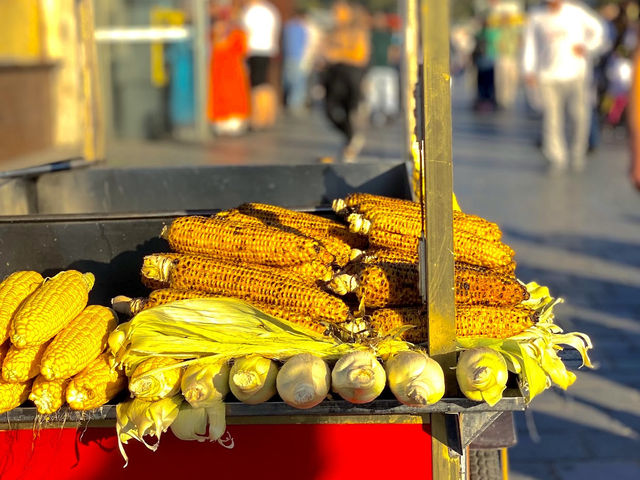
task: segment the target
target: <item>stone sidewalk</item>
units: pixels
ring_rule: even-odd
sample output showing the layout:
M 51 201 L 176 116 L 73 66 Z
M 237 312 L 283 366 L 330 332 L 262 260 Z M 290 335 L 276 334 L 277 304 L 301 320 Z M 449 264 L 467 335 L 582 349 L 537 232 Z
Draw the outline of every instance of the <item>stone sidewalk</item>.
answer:
M 511 113 L 475 116 L 458 104 L 454 111 L 454 177 L 456 192 L 464 209 L 496 221 L 504 228 L 506 241 L 517 251 L 518 275 L 525 282 L 533 280 L 549 286 L 553 294 L 567 301 L 557 309 L 557 322 L 567 331 L 580 331 L 589 334 L 595 346 L 591 359 L 599 365 L 596 370 L 581 369 L 575 384 L 566 392 L 553 388 L 535 399 L 526 413 L 516 414 L 519 442 L 510 452 L 511 480 L 610 480 L 640 479 L 640 194 L 632 190 L 627 178 L 627 154 L 625 141 L 610 134 L 599 150 L 591 156 L 585 172 L 558 175 L 549 172 L 534 143 L 539 122 Z

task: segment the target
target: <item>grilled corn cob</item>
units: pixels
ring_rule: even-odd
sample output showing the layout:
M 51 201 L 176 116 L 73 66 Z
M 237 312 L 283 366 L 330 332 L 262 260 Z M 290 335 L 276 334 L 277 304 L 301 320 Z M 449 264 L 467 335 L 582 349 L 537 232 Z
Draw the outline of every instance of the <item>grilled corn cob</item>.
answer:
M 35 377 L 39 374 L 42 357 L 49 343 L 48 342 L 43 344 L 19 349 L 14 346 L 10 347 L 4 359 L 2 366 L 2 377 L 4 381 L 17 383 L 24 382 Z
M 41 287 L 28 297 L 16 312 L 12 322 L 10 335 L 12 343 L 19 348 L 42 344 L 57 334 L 74 318 L 84 309 L 88 300 L 88 294 L 93 286 L 95 278 L 91 273 L 83 274 L 74 270 L 61 272 L 43 283 Z
M 35 404 L 38 412 L 43 415 L 48 415 L 57 411 L 66 402 L 66 389 L 71 380 L 70 378 L 65 378 L 53 380 L 47 380 L 40 374 L 34 381 L 28 398 Z
M 143 272 L 146 276 L 164 281 L 168 278 L 172 289 L 205 291 L 214 294 L 234 297 L 249 301 L 279 306 L 323 321 L 334 322 L 346 321 L 349 314 L 349 308 L 343 301 L 318 288 L 297 282 L 286 276 L 274 273 L 270 273 L 244 265 L 233 265 L 213 259 L 186 255 L 178 260 L 164 259 L 161 254 L 144 257 Z
M 180 361 L 167 357 L 153 357 L 142 362 L 136 367 L 131 376 L 129 384 L 129 391 L 137 398 L 148 401 L 156 401 L 176 394 L 179 390 L 183 372 L 183 367 L 171 367 L 177 365 Z
M 375 208 L 385 207 L 392 208 L 413 212 L 417 211 L 420 216 L 420 206 L 417 202 L 413 202 L 409 200 L 400 199 L 365 193 L 356 192 L 348 195 L 343 199 L 335 199 L 332 204 L 332 209 L 340 215 L 356 212 L 361 213 L 365 213 Z
M 239 223 L 244 223 L 264 226 L 265 225 L 289 233 L 298 237 L 308 237 L 320 243 L 334 258 L 334 263 L 339 266 L 343 266 L 349 261 L 351 254 L 351 249 L 350 245 L 338 238 L 325 235 L 318 236 L 307 233 L 302 229 L 296 228 L 282 224 L 272 223 L 268 221 L 252 215 L 243 213 L 236 209 L 224 211 L 217 213 L 216 218 L 224 219 Z M 342 224 L 341 226 L 346 229 Z
M 17 407 L 27 400 L 29 395 L 30 389 L 32 382 L 31 380 L 19 383 L 7 382 L 3 380 L 0 380 L 0 413 L 4 413 Z
M 97 305 L 92 305 L 87 307 L 66 327 L 58 334 L 47 348 L 42 358 L 40 372 L 47 380 L 51 380 L 71 377 L 82 370 L 106 348 L 108 336 L 117 324 L 117 319 L 113 310 Z
M 523 306 L 505 307 L 471 306 L 456 306 L 456 336 L 461 337 L 471 337 L 506 338 L 520 333 L 537 322 L 537 313 Z M 372 329 L 380 336 L 388 335 L 404 326 L 411 326 L 416 327 L 404 331 L 399 335 L 408 342 L 418 343 L 426 341 L 428 336 L 426 320 L 426 314 L 422 307 L 404 307 L 402 308 L 384 308 L 374 311 L 371 315 L 370 324 Z
M 126 387 L 126 375 L 120 370 L 115 370 L 110 367 L 110 353 L 103 353 L 93 361 L 71 380 L 67 387 L 66 394 L 66 401 L 73 410 L 89 410 L 97 408 L 105 404 Z
M 357 213 L 350 214 L 347 219 L 350 224 L 350 231 L 366 234 L 375 229 L 406 235 L 420 236 L 423 226 L 419 211 L 413 214 L 383 207 L 378 209 L 374 209 L 365 214 Z M 489 240 L 500 240 L 502 233 L 498 225 L 480 217 L 459 212 L 453 212 L 453 230 L 467 232 Z
M 503 242 L 487 240 L 462 231 L 456 231 L 453 236 L 455 261 L 458 261 L 490 268 L 503 267 L 511 263 L 514 255 L 514 251 Z M 418 237 L 398 234 L 374 229 L 370 232 L 369 237 L 370 244 L 376 248 L 397 250 L 414 254 L 418 252 Z
M 247 215 L 255 217 L 268 224 L 276 226 L 280 225 L 292 228 L 314 238 L 321 239 L 325 237 L 336 238 L 355 248 L 364 248 L 366 245 L 366 238 L 361 235 L 354 234 L 343 224 L 321 216 L 307 213 L 290 210 L 282 207 L 258 203 L 248 203 L 238 206 L 237 210 Z
M 13 273 L 5 278 L 0 284 L 0 343 L 3 343 L 9 337 L 11 320 L 14 314 L 22 302 L 42 284 L 43 280 L 42 276 L 38 273 L 33 271 L 19 271 Z
M 337 275 L 328 285 L 334 292 L 343 295 L 353 290 L 366 307 L 407 306 L 421 304 L 419 289 L 419 272 L 417 264 L 394 262 L 366 263 L 353 275 L 345 274 Z M 455 304 L 464 304 L 505 306 L 516 305 L 529 298 L 526 287 L 514 278 L 456 263 L 454 269 L 455 291 Z
M 167 239 L 172 249 L 178 252 L 214 256 L 218 258 L 277 266 L 297 264 L 317 260 L 330 264 L 335 259 L 319 242 L 304 236 L 300 236 L 265 225 L 233 221 L 222 218 L 209 218 L 194 216 L 176 218 L 171 225 L 163 231 L 162 236 Z

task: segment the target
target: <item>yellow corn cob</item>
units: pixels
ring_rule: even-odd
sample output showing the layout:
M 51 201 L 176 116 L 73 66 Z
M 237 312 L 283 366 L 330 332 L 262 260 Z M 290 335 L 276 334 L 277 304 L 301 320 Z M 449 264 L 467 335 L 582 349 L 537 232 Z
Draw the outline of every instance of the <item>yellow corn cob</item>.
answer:
M 129 391 L 137 398 L 148 401 L 156 401 L 176 394 L 180 389 L 180 385 L 183 371 L 183 367 L 171 368 L 164 370 L 157 370 L 177 365 L 181 361 L 166 357 L 152 357 L 140 363 L 135 369 L 131 375 L 129 386 Z
M 342 300 L 316 287 L 297 282 L 286 276 L 267 272 L 247 266 L 233 265 L 213 259 L 186 255 L 178 260 L 164 259 L 161 254 L 144 257 L 143 272 L 148 277 L 162 280 L 169 279 L 171 288 L 181 290 L 196 290 L 243 299 L 248 301 L 280 306 L 311 317 L 330 322 L 340 322 L 348 320 L 349 308 Z
M 389 197 L 365 193 L 353 193 L 348 195 L 343 199 L 337 199 L 332 202 L 332 207 L 335 212 L 341 215 L 354 212 L 365 213 L 373 208 L 386 207 L 401 209 L 405 209 L 409 211 L 417 211 L 420 216 L 420 206 L 417 202 Z
M 83 274 L 74 270 L 68 270 L 60 273 L 43 283 L 41 287 L 26 299 L 15 314 L 12 322 L 10 335 L 12 343 L 19 348 L 42 344 L 53 337 L 84 309 L 88 300 L 88 294 L 93 286 L 95 278 L 91 273 Z
M 71 380 L 70 378 L 65 378 L 53 380 L 47 380 L 41 374 L 34 380 L 29 398 L 36 406 L 38 413 L 45 415 L 51 414 L 59 410 L 66 400 L 66 390 Z
M 522 306 L 506 307 L 474 306 L 465 305 L 456 307 L 456 336 L 461 337 L 470 337 L 505 338 L 518 334 L 537 322 L 537 314 L 532 310 Z M 374 311 L 371 315 L 370 324 L 372 329 L 381 337 L 392 333 L 400 327 L 409 325 L 416 327 L 405 331 L 400 335 L 403 339 L 415 343 L 427 341 L 426 315 L 422 307 L 404 307 L 400 308 L 384 308 Z
M 490 268 L 503 267 L 511 263 L 514 255 L 513 250 L 505 244 L 499 241 L 491 241 L 462 231 L 458 231 L 453 234 L 454 252 L 455 260 L 458 261 Z M 376 248 L 398 250 L 411 253 L 418 251 L 418 237 L 393 233 L 374 229 L 369 234 L 369 240 L 371 245 Z
M 14 346 L 11 346 L 2 364 L 2 377 L 4 381 L 17 383 L 24 382 L 35 377 L 39 374 L 42 357 L 49 343 L 49 342 L 43 344 L 19 349 Z
M 29 395 L 30 389 L 32 382 L 31 380 L 19 383 L 7 382 L 0 379 L 0 413 L 4 413 L 17 407 L 27 400 Z
M 103 353 L 93 361 L 71 380 L 67 387 L 66 394 L 66 401 L 73 410 L 89 410 L 97 408 L 103 405 L 113 398 L 126 387 L 127 380 L 125 374 L 120 370 L 115 370 L 110 367 L 110 359 L 111 355 L 108 353 Z
M 117 317 L 111 309 L 97 305 L 89 305 L 58 334 L 47 348 L 42 358 L 40 372 L 47 380 L 51 380 L 71 377 L 82 370 L 106 348 L 108 336 L 117 324 Z
M 355 275 L 337 275 L 329 285 L 336 293 L 343 294 L 353 290 L 366 307 L 406 306 L 421 304 L 419 289 L 419 272 L 417 264 L 389 262 L 363 264 Z M 455 304 L 470 304 L 504 306 L 516 305 L 529 298 L 526 287 L 513 278 L 456 263 L 454 271 L 455 289 Z
M 190 216 L 177 218 L 171 225 L 163 231 L 162 236 L 167 239 L 172 249 L 179 252 L 212 256 L 218 258 L 277 266 L 290 265 L 318 260 L 330 265 L 335 259 L 320 243 L 306 236 L 300 236 L 265 225 L 228 220 L 223 218 Z
M 38 273 L 33 271 L 19 271 L 13 273 L 5 278 L 0 285 L 0 343 L 3 343 L 9 337 L 11 320 L 14 314 L 22 302 L 42 284 L 43 280 L 42 276 Z
M 354 248 L 365 248 L 367 242 L 365 237 L 352 232 L 343 224 L 321 216 L 307 213 L 290 210 L 282 207 L 258 203 L 246 203 L 236 208 L 243 214 L 255 217 L 268 224 L 275 226 L 286 226 L 297 230 L 302 233 L 317 239 L 321 239 L 325 237 L 336 238 L 340 240 Z

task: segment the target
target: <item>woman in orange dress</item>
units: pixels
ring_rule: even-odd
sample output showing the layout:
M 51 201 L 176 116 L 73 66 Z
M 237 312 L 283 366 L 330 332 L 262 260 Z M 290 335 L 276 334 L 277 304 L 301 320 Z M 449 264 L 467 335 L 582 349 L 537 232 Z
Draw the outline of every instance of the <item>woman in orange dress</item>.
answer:
M 210 59 L 209 93 L 208 104 L 208 118 L 212 125 L 215 133 L 221 135 L 236 135 L 246 132 L 250 111 L 249 88 L 248 75 L 245 62 L 247 47 L 246 34 L 232 18 L 229 10 L 220 10 L 212 23 L 212 43 Z

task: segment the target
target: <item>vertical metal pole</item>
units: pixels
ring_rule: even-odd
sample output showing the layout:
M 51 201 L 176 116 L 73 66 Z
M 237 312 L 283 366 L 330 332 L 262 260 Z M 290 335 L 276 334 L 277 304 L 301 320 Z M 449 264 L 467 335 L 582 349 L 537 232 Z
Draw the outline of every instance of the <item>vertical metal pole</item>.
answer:
M 194 4 L 193 34 L 194 50 L 194 70 L 195 92 L 196 136 L 199 141 L 206 141 L 208 137 L 206 110 L 208 90 L 207 91 L 208 80 L 207 69 L 208 21 L 208 0 L 193 0 Z
M 455 375 L 451 369 L 455 364 L 455 326 L 452 207 L 452 145 L 449 55 L 449 2 L 441 0 L 420 0 L 420 26 L 423 56 L 424 100 L 425 121 L 424 126 L 423 167 L 425 186 L 424 205 L 426 214 L 424 218 L 424 230 L 426 234 L 426 249 L 423 266 L 426 277 L 426 292 L 429 330 L 428 345 L 429 354 L 437 359 L 444 369 L 448 393 L 455 391 Z M 462 474 L 460 456 L 454 455 L 448 445 L 448 426 L 444 414 L 433 414 L 431 418 L 433 478 L 438 480 L 459 479 Z
M 403 78 L 403 103 L 405 107 L 405 125 L 406 131 L 405 142 L 405 158 L 412 162 L 412 169 L 416 167 L 414 157 L 412 153 L 416 123 L 415 116 L 415 102 L 414 91 L 418 76 L 418 23 L 417 10 L 418 12 L 417 0 L 404 0 L 402 3 L 402 15 L 405 21 L 404 32 L 404 51 L 402 68 Z M 416 199 L 418 197 L 416 190 Z

